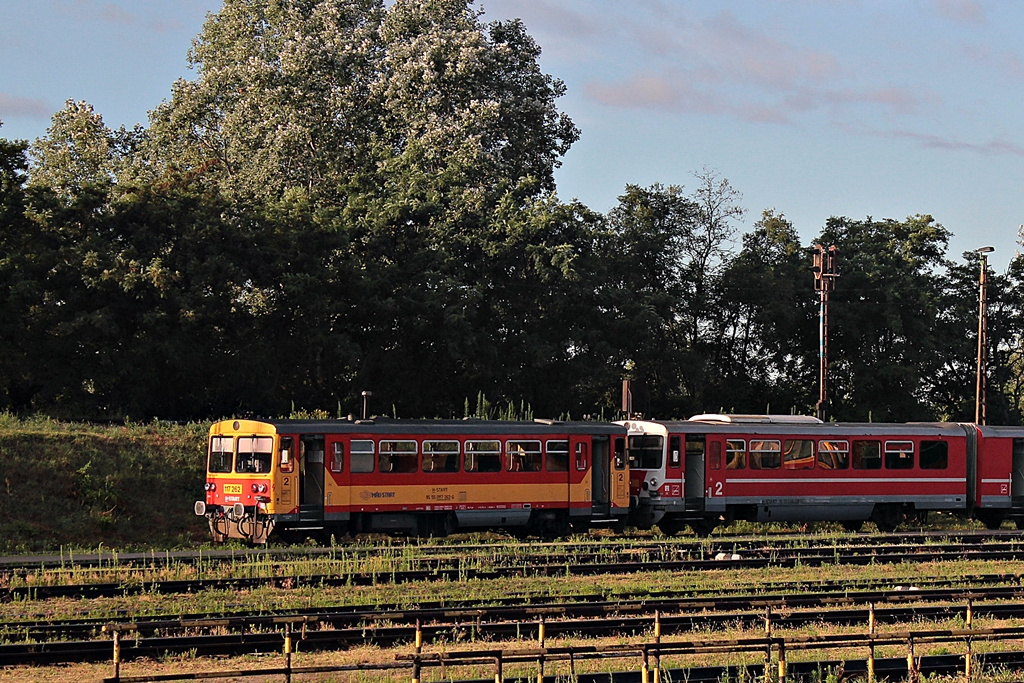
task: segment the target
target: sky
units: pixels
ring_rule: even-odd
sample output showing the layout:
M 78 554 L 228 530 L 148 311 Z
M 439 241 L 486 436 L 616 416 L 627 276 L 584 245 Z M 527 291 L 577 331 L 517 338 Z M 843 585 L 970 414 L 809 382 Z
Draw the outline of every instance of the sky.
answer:
M 629 184 L 695 186 L 694 173 L 711 168 L 740 192 L 746 213 L 738 231 L 747 232 L 767 208 L 786 215 L 807 245 L 813 242 L 830 216 L 901 220 L 914 214 L 930 214 L 953 234 L 947 255 L 958 260 L 963 252 L 993 245 L 988 262 L 1001 272 L 1018 249 L 1018 226 L 1024 223 L 1024 42 L 1024 0 L 478 0 L 487 20 L 520 18 L 542 49 L 541 67 L 568 87 L 558 104 L 583 133 L 555 175 L 561 200 L 577 199 L 596 211 L 607 212 Z M 221 0 L 0 0 L 0 137 L 32 140 L 45 134 L 53 114 L 69 99 L 89 101 L 110 128 L 148 123 L 148 112 L 169 97 L 174 80 L 194 77 L 186 56 L 208 13 L 218 11 Z

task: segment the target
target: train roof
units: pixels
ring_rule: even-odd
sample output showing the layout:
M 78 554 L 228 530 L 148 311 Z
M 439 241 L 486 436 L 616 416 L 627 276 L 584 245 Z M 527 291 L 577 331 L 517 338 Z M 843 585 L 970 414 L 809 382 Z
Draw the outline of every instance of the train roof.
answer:
M 889 423 L 856 423 L 826 422 L 804 416 L 734 416 L 702 415 L 688 420 L 641 420 L 632 422 L 660 425 L 670 432 L 693 433 L 732 433 L 773 435 L 798 434 L 825 436 L 839 435 L 858 436 L 878 435 L 905 436 L 964 436 L 972 427 L 963 423 L 933 422 Z
M 473 419 L 455 420 L 401 419 L 375 417 L 366 419 L 295 420 L 223 420 L 214 426 L 237 422 L 257 423 L 272 426 L 277 433 L 310 434 L 438 434 L 481 435 L 492 434 L 509 435 L 520 434 L 535 435 L 576 434 L 608 435 L 625 434 L 625 428 L 617 424 L 593 421 L 562 421 L 554 420 L 514 421 Z

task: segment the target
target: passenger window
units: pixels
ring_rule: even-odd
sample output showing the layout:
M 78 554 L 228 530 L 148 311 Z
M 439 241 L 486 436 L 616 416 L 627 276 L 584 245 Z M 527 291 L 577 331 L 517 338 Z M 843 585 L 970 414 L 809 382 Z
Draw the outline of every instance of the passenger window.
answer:
M 867 470 L 874 470 L 881 469 L 881 449 L 880 442 L 876 441 L 853 441 L 852 446 L 852 465 L 854 469 Z
M 849 441 L 841 440 L 843 441 L 820 441 L 817 459 L 819 468 L 834 470 L 847 468 L 849 461 Z
M 340 473 L 344 471 L 344 442 L 335 442 L 333 445 L 333 450 L 330 465 L 330 471 L 334 473 Z
M 456 441 L 423 441 L 423 471 L 447 473 L 458 472 L 459 468 L 460 443 Z
M 238 456 L 236 464 L 236 472 L 241 473 L 265 474 L 270 473 L 273 447 L 273 437 L 238 437 Z
M 546 470 L 549 472 L 568 472 L 569 448 L 569 442 L 565 440 L 550 440 L 546 442 L 545 457 Z
M 885 445 L 885 469 L 901 469 L 899 470 L 912 469 L 914 466 L 914 446 L 913 442 L 907 441 L 887 441 Z
M 233 441 L 232 437 L 220 436 L 211 437 L 209 460 L 209 473 L 230 473 L 233 468 Z
M 414 473 L 418 471 L 418 446 L 416 441 L 385 441 L 381 440 L 379 451 L 379 471 L 383 473 Z
M 542 469 L 542 455 L 539 441 L 506 441 L 506 448 L 507 459 L 506 466 L 509 471 L 537 472 Z
M 287 436 L 280 439 L 279 458 L 279 468 L 282 473 L 292 473 L 294 466 L 294 461 L 293 456 L 294 450 L 294 441 L 293 437 Z
M 731 439 L 726 441 L 726 454 L 727 458 L 726 465 L 726 469 L 745 469 L 746 465 L 746 444 L 744 440 L 739 440 Z
M 784 442 L 783 459 L 783 468 L 792 470 L 799 469 L 812 469 L 815 464 L 814 440 L 787 440 Z
M 499 472 L 502 468 L 502 459 L 500 441 L 466 441 L 465 446 L 465 472 Z
M 350 443 L 350 471 L 353 473 L 369 473 L 374 471 L 374 459 L 375 449 L 373 440 L 352 440 Z
M 781 448 L 779 440 L 751 440 L 749 448 L 749 461 L 750 469 L 779 469 L 781 465 Z
M 939 470 L 948 468 L 948 443 L 943 441 L 921 441 L 920 446 L 920 465 L 921 469 Z

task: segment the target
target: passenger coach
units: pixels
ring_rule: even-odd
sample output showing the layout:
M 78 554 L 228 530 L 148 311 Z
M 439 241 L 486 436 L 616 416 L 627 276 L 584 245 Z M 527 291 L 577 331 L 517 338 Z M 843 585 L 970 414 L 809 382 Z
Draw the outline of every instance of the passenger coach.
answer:
M 274 530 L 284 538 L 380 532 L 443 536 L 457 529 L 502 528 L 514 533 L 554 536 L 599 525 L 624 526 L 629 506 L 629 477 L 625 454 L 625 427 L 597 422 L 376 420 L 274 421 L 226 420 L 212 425 L 208 444 L 206 496 L 194 506 L 196 514 L 206 516 L 215 542 L 234 537 L 263 544 Z
M 631 467 L 632 523 L 644 529 L 656 525 L 671 535 L 688 525 L 702 536 L 734 520 L 767 521 L 840 521 L 846 529 L 858 529 L 864 521 L 874 521 L 881 530 L 892 530 L 905 518 L 936 509 L 972 516 L 995 529 L 1008 517 L 1020 521 L 1024 512 L 1024 428 L 980 427 L 964 423 L 923 423 L 889 424 L 825 423 L 808 416 L 700 415 L 685 421 L 623 421 L 628 431 L 628 450 Z

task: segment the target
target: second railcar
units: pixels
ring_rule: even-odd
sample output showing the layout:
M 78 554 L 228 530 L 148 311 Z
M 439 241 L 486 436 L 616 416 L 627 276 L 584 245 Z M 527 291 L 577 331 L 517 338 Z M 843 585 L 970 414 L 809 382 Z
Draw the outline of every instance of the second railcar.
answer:
M 851 530 L 871 519 L 883 530 L 892 530 L 908 515 L 930 510 L 948 510 L 971 514 L 1003 504 L 987 493 L 990 480 L 1002 476 L 1000 466 L 995 463 L 979 481 L 972 425 L 946 423 L 910 424 L 858 424 L 828 423 L 802 416 L 741 416 L 705 415 L 682 421 L 631 421 L 623 423 L 628 430 L 628 448 L 631 464 L 632 522 L 643 529 L 656 525 L 670 535 L 689 525 L 698 534 L 708 534 L 718 525 L 739 519 L 754 521 L 838 521 Z M 987 512 L 993 519 L 1001 513 Z

